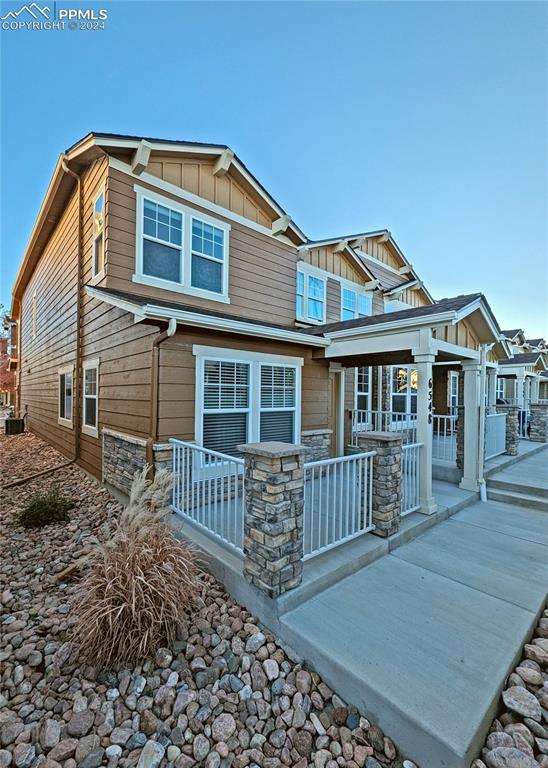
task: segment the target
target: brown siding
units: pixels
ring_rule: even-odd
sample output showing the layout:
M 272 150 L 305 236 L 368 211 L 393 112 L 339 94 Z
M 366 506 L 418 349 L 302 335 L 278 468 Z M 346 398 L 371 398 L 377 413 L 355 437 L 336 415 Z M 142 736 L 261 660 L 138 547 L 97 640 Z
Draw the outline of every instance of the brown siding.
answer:
M 164 156 L 154 153 L 146 169 L 148 173 L 208 200 L 265 227 L 270 228 L 274 220 L 264 204 L 260 202 L 257 195 L 245 190 L 232 176 L 230 170 L 225 175 L 214 177 L 213 170 L 216 160 L 191 158 L 183 159 L 172 156 Z
M 311 350 L 301 346 L 243 337 L 180 329 L 173 338 L 166 340 L 160 348 L 159 397 L 159 438 L 164 441 L 169 437 L 178 437 L 182 439 L 194 439 L 195 419 L 195 357 L 191 351 L 194 344 L 300 357 L 304 358 L 302 373 L 302 398 L 301 429 L 327 428 L 328 424 L 328 402 L 329 368 L 327 361 L 313 358 Z
M 297 252 L 296 248 L 255 231 L 237 222 L 229 221 L 231 228 L 229 240 L 229 287 L 230 305 L 181 293 L 134 283 L 132 279 L 135 269 L 135 256 L 136 196 L 133 188 L 135 180 L 120 171 L 110 169 L 107 185 L 107 223 L 106 244 L 107 286 L 113 289 L 132 292 L 155 299 L 169 300 L 196 307 L 247 317 L 253 320 L 266 320 L 290 326 L 295 325 L 295 296 Z M 155 189 L 167 197 L 176 198 L 163 191 Z
M 333 252 L 337 244 L 316 248 L 311 248 L 308 253 L 304 256 L 303 260 L 310 264 L 330 273 L 341 277 L 347 280 L 361 284 L 368 282 L 368 278 L 353 264 L 347 254 Z
M 479 349 L 479 342 L 471 327 L 470 323 L 465 319 L 454 325 L 443 326 L 442 328 L 433 330 L 433 335 L 435 338 L 475 350 Z
M 63 454 L 70 457 L 74 455 L 75 443 L 74 430 L 58 424 L 58 369 L 66 365 L 74 364 L 76 360 L 77 266 L 78 232 L 78 197 L 75 189 L 49 240 L 44 248 L 37 266 L 23 294 L 21 313 L 21 363 L 20 370 L 21 392 L 21 408 L 28 413 L 28 428 L 46 439 Z M 84 196 L 104 180 L 107 165 L 105 161 L 97 161 L 85 173 L 82 180 Z M 33 338 L 32 305 L 35 292 L 37 309 L 36 338 Z

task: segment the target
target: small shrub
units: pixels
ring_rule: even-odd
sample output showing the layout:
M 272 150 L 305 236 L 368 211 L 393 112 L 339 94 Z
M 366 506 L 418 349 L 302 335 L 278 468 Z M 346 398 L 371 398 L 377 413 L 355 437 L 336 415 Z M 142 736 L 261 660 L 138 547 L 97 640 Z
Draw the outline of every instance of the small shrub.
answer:
M 75 504 L 62 495 L 58 487 L 54 487 L 46 492 L 34 494 L 27 503 L 16 515 L 16 521 L 25 528 L 36 528 L 59 522 L 68 522 L 70 519 L 68 512 Z
M 81 658 L 99 667 L 109 668 L 119 663 L 131 664 L 141 661 L 161 647 L 171 645 L 176 638 L 177 627 L 185 620 L 186 610 L 191 607 L 201 591 L 200 572 L 195 554 L 189 546 L 175 538 L 164 517 L 170 512 L 171 474 L 165 471 L 157 473 L 153 482 L 146 481 L 147 467 L 134 479 L 129 506 L 103 531 L 104 541 L 94 553 L 89 570 L 78 587 L 74 610 L 76 621 L 74 628 L 74 642 Z

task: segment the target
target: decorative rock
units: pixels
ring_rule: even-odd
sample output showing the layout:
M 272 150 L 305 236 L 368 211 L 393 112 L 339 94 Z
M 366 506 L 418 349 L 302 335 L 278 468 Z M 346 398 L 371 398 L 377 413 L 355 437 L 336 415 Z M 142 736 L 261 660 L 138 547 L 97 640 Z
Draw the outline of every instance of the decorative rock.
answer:
M 3 724 L 0 730 L 0 741 L 3 747 L 13 744 L 20 733 L 22 733 L 24 729 L 23 723 L 17 720 L 11 720 L 13 721 L 8 721 Z
M 485 761 L 488 768 L 538 768 L 538 765 L 534 759 L 515 748 L 498 747 L 485 755 Z
M 48 751 L 58 744 L 60 739 L 61 727 L 60 722 L 52 718 L 49 718 L 43 722 L 40 732 L 40 744 L 45 751 Z
M 88 710 L 84 710 L 73 715 L 67 726 L 67 733 L 73 737 L 80 738 L 88 734 L 94 722 L 94 713 Z
M 147 738 L 144 732 L 138 732 L 132 734 L 124 746 L 130 751 L 135 749 L 142 748 L 146 744 Z
M 278 678 L 279 674 L 279 666 L 276 660 L 269 658 L 263 661 L 263 668 L 268 680 L 272 682 Z
M 193 744 L 193 752 L 194 758 L 198 761 L 204 760 L 209 752 L 210 748 L 210 743 L 208 739 L 202 734 L 198 734 L 195 738 Z
M 84 759 L 79 763 L 79 768 L 98 768 L 102 765 L 103 757 L 106 751 L 101 747 L 99 747 L 88 753 Z
M 122 753 L 122 748 L 118 745 L 111 745 L 106 748 L 105 753 L 106 757 L 110 760 L 117 760 L 121 757 Z
M 52 749 L 48 756 L 49 759 L 59 762 L 65 761 L 73 755 L 78 745 L 78 740 L 74 738 L 69 738 L 61 741 Z
M 170 666 L 173 659 L 173 656 L 170 650 L 166 648 L 160 648 L 156 653 L 155 661 L 157 666 L 161 668 L 167 668 Z
M 245 649 L 247 653 L 256 653 L 266 642 L 266 638 L 264 634 L 260 632 L 256 632 L 255 634 L 251 635 L 246 644 Z
M 0 768 L 9 768 L 12 762 L 12 755 L 9 751 L 4 749 L 0 749 Z
M 228 713 L 223 713 L 214 720 L 211 727 L 211 733 L 212 737 L 215 742 L 227 742 L 236 730 L 236 723 L 232 715 Z
M 165 748 L 160 743 L 150 740 L 145 745 L 141 752 L 137 766 L 137 768 L 157 768 L 165 754 Z
M 30 768 L 35 758 L 35 754 L 36 752 L 35 747 L 30 744 L 20 743 L 16 745 L 13 754 L 13 761 L 16 768 Z
M 517 713 L 523 717 L 527 717 L 540 723 L 542 715 L 541 707 L 535 696 L 524 688 L 514 686 L 502 692 L 502 697 L 505 704 L 509 709 Z

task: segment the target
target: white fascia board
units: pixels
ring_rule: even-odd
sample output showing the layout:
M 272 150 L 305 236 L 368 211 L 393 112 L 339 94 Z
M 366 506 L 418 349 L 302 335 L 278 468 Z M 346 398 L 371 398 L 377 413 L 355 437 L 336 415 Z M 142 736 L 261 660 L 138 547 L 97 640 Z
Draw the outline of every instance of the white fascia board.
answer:
M 389 296 L 400 293 L 407 289 L 411 288 L 419 283 L 419 279 L 415 279 L 401 284 L 396 286 L 388 291 L 384 292 L 384 296 Z
M 433 339 L 432 343 L 437 352 L 446 352 L 452 354 L 454 354 L 460 358 L 470 360 L 470 359 L 477 360 L 479 359 L 480 355 L 479 351 L 459 345 L 454 344 L 446 341 Z
M 244 321 L 205 315 L 195 312 L 165 308 L 149 304 L 144 307 L 144 316 L 151 319 L 174 319 L 181 323 L 221 331 L 261 337 L 275 340 L 292 342 L 309 346 L 327 347 L 331 342 L 327 339 L 310 334 L 305 334 L 294 331 L 271 327 Z
M 365 274 L 369 281 L 375 279 L 374 276 L 361 261 L 356 252 L 351 246 L 347 245 L 340 253 L 346 253 L 352 260 L 362 274 Z M 308 251 L 313 248 L 322 247 L 335 244 L 341 241 L 341 238 L 337 238 L 332 240 L 305 244 L 298 246 L 298 251 Z M 334 279 L 342 279 L 335 275 L 331 275 Z M 325 272 L 327 274 L 333 274 Z
M 401 333 L 393 333 L 389 335 L 358 339 L 356 338 L 334 340 L 331 345 L 325 352 L 325 357 L 330 358 L 347 357 L 408 351 L 419 348 L 421 341 L 419 329 Z
M 92 287 L 86 285 L 86 291 L 93 297 L 133 314 L 141 320 L 146 319 L 175 320 L 181 323 L 216 330 L 291 342 L 310 346 L 327 347 L 331 343 L 328 339 L 314 335 L 301 333 L 288 329 L 281 329 L 229 318 L 223 318 L 206 315 L 186 310 L 180 310 L 148 304 L 143 306 L 122 298 L 110 296 L 96 290 Z
M 489 328 L 495 341 L 498 342 L 500 334 L 493 323 L 491 318 L 485 308 L 480 297 L 474 301 L 460 309 L 456 313 L 458 322 L 466 317 L 478 309 L 479 309 Z
M 392 331 L 411 330 L 415 328 L 426 326 L 440 326 L 455 322 L 455 311 L 415 318 L 409 318 L 368 325 L 349 328 L 324 333 L 325 337 L 333 340 L 337 339 L 350 338 L 357 336 L 386 333 Z

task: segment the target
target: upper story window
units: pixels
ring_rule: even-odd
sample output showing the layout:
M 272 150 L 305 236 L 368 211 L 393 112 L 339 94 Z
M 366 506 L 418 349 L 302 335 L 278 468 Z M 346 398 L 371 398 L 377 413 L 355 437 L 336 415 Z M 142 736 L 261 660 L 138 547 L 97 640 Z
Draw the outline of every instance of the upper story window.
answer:
M 104 191 L 101 191 L 94 200 L 93 207 L 93 242 L 92 265 L 92 276 L 96 277 L 104 272 Z
M 132 281 L 228 303 L 228 237 L 230 226 L 224 222 L 214 220 L 182 205 L 177 202 L 136 186 L 137 198 L 137 224 L 136 271 Z
M 306 322 L 319 324 L 325 322 L 326 310 L 326 279 L 299 269 L 297 273 L 296 312 L 297 320 Z
M 372 314 L 372 295 L 358 289 L 350 288 L 343 285 L 341 289 L 342 290 L 341 303 L 341 320 L 348 320 L 368 316 Z

